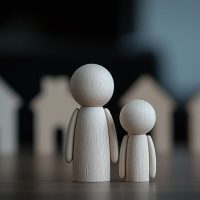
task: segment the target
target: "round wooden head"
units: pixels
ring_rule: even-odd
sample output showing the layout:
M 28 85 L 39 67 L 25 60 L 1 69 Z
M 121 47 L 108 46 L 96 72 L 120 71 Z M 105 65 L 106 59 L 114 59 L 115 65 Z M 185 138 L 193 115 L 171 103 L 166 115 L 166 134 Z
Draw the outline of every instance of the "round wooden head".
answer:
M 70 88 L 72 95 L 74 98 L 80 105 L 85 106 L 93 107 L 102 106 L 106 104 L 109 101 L 113 94 L 114 88 L 114 82 L 112 77 L 109 71 L 103 67 L 99 65 L 95 64 L 86 64 L 76 70 L 72 76 L 70 83 Z
M 134 100 L 132 101 L 131 101 L 123 107 L 120 113 L 120 122 L 122 126 L 128 133 L 129 134 L 139 135 L 140 134 L 145 134 L 149 132 L 153 127 L 155 123 L 156 119 L 156 115 L 153 107 L 147 102 L 143 100 Z

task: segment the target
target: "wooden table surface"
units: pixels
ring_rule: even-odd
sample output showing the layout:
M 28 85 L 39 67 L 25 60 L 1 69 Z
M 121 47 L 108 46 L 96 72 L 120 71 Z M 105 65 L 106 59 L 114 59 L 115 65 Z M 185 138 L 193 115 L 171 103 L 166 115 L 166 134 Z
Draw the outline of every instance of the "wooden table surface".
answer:
M 57 199 L 84 199 L 88 200 L 99 199 L 107 199 L 105 200 L 114 199 L 140 199 L 144 200 L 151 199 L 168 199 L 173 200 L 196 199 L 200 200 L 200 156 L 192 156 L 188 154 L 184 148 L 179 148 L 170 156 L 158 156 L 158 166 L 156 179 L 148 183 L 130 183 L 119 180 L 118 175 L 118 164 L 112 165 L 112 182 L 96 183 L 80 183 L 72 182 L 72 165 L 66 164 L 62 156 L 43 158 L 37 158 L 31 155 L 10 157 L 5 157 L 1 156 L 0 163 L 0 200 L 7 199 Z

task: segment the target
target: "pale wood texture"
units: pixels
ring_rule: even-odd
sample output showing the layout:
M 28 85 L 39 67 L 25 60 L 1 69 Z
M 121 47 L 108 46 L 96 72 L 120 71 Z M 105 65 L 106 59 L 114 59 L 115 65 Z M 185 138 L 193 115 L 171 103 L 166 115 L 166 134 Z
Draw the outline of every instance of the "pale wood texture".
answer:
M 151 103 L 157 112 L 157 122 L 153 130 L 152 131 L 152 135 L 153 139 L 155 142 L 157 153 L 162 154 L 167 154 L 171 152 L 173 148 L 173 114 L 175 106 L 175 102 L 174 101 L 169 95 L 165 93 L 164 89 L 151 77 L 148 75 L 143 75 L 131 85 L 129 89 L 124 93 L 119 102 L 122 108 L 125 104 L 134 99 L 142 99 L 146 100 Z
M 112 97 L 114 89 L 114 82 L 112 76 L 109 71 L 105 68 L 97 64 L 86 64 L 77 69 L 72 76 L 70 82 L 70 87 L 72 95 L 77 102 L 81 105 L 83 106 L 96 107 L 105 105 L 110 99 Z
M 189 102 L 187 106 L 188 116 L 188 139 L 189 149 L 192 154 L 200 154 L 200 94 L 198 94 L 192 98 Z
M 73 158 L 73 152 L 74 136 L 75 130 L 77 118 L 79 109 L 75 109 L 69 122 L 69 123 L 66 136 L 65 145 L 65 158 L 67 162 L 71 162 Z
M 75 101 L 72 96 L 69 90 L 69 81 L 68 77 L 64 76 L 47 76 L 41 79 L 41 91 L 39 95 L 31 102 L 31 108 L 34 114 L 34 153 L 39 156 L 55 154 L 57 150 L 56 147 L 56 130 L 60 129 L 63 133 L 62 148 L 64 154 L 64 145 L 65 131 L 71 116 L 75 108 L 80 107 Z
M 109 136 L 110 146 L 111 160 L 114 164 L 115 163 L 118 161 L 119 154 L 118 141 L 116 131 L 115 125 L 111 114 L 109 110 L 106 108 L 103 110 L 105 111 L 108 127 Z
M 125 135 L 122 141 L 121 147 L 120 150 L 119 165 L 119 174 L 120 178 L 125 178 L 126 174 L 126 161 L 127 149 L 128 135 Z
M 142 182 L 149 181 L 149 154 L 148 147 L 147 136 L 145 135 L 130 135 L 128 139 L 127 151 L 126 166 L 126 181 L 137 182 Z
M 155 178 L 156 174 L 156 156 L 155 149 L 151 136 L 147 136 L 148 143 L 149 157 L 149 168 L 150 178 Z
M 142 135 L 148 133 L 153 127 L 155 125 L 156 117 L 155 111 L 153 107 L 147 102 L 143 100 L 137 99 L 138 100 L 133 100 L 126 104 L 122 109 L 120 113 L 120 122 L 122 126 L 128 133 L 129 134 L 134 134 L 138 135 L 140 134 Z
M 150 169 L 151 175 L 152 177 L 155 176 L 155 151 L 152 140 L 149 135 L 149 146 L 146 134 L 154 127 L 156 119 L 156 115 L 153 107 L 147 101 L 136 99 L 138 100 L 133 100 L 126 104 L 122 109 L 120 113 L 120 122 L 122 126 L 128 133 L 128 141 L 126 153 L 126 159 L 124 155 L 125 148 L 124 146 L 125 141 L 124 141 L 120 157 L 122 160 L 126 160 L 126 181 L 139 182 L 144 182 L 149 181 L 149 165 L 151 164 L 152 169 Z M 122 171 L 120 172 L 120 176 L 124 177 L 123 164 L 120 163 L 120 167 Z M 151 156 L 151 160 L 149 160 L 149 155 Z
M 105 68 L 97 64 L 86 64 L 77 69 L 72 76 L 70 82 L 70 86 L 71 92 L 75 100 L 83 106 L 80 108 L 77 120 L 75 131 L 74 149 L 73 160 L 73 180 L 80 182 L 95 182 L 110 181 L 110 157 L 113 162 L 117 162 L 118 158 L 118 148 L 116 132 L 113 120 L 109 110 L 103 108 L 103 106 L 109 101 L 112 96 L 114 89 L 114 82 L 112 77 L 109 71 Z
M 7 155 L 16 154 L 18 151 L 18 111 L 19 109 L 22 105 L 22 100 L 20 96 L 0 77 L 0 155 Z
M 73 180 L 81 182 L 93 182 L 110 181 L 110 149 L 108 129 L 106 116 L 103 107 L 81 107 L 78 116 L 76 125 L 74 146 L 73 165 Z

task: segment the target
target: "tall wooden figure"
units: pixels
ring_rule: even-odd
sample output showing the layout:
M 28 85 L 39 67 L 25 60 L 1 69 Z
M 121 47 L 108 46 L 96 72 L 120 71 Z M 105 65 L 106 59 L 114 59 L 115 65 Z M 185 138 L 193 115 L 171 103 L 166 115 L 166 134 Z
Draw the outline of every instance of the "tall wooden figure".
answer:
M 110 181 L 110 156 L 113 163 L 118 161 L 118 142 L 114 123 L 111 115 L 108 109 L 101 107 L 109 101 L 112 96 L 114 89 L 114 84 L 113 79 L 108 70 L 101 66 L 96 64 L 88 64 L 81 67 L 75 71 L 71 79 L 70 84 L 71 93 L 74 98 L 82 107 L 79 109 L 75 109 L 68 126 L 65 145 L 66 159 L 67 163 L 73 161 L 73 180 L 80 182 L 95 182 Z
M 128 133 L 128 135 L 124 136 L 121 147 L 120 151 L 119 166 L 119 174 L 121 178 L 125 178 L 126 181 L 137 182 L 142 182 L 149 181 L 149 175 L 151 178 L 155 178 L 156 170 L 156 157 L 154 145 L 152 140 L 150 136 L 145 136 L 153 127 L 155 123 L 156 117 L 155 111 L 151 105 L 147 102 L 143 100 L 133 100 L 127 104 L 123 107 L 120 113 L 120 122 L 122 126 Z

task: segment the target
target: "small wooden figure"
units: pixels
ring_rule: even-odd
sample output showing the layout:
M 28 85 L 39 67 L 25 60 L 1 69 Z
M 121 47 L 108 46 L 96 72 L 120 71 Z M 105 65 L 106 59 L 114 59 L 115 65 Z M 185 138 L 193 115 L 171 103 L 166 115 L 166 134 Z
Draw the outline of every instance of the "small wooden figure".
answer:
M 121 178 L 125 178 L 126 181 L 137 182 L 142 182 L 149 181 L 149 175 L 151 178 L 155 178 L 156 170 L 156 157 L 154 145 L 152 140 L 150 136 L 145 136 L 153 127 L 155 123 L 156 117 L 155 111 L 151 105 L 147 102 L 143 100 L 133 100 L 127 104 L 123 107 L 120 113 L 120 122 L 123 128 L 127 131 L 128 135 L 126 135 L 123 139 L 120 151 L 119 166 L 119 174 Z
M 79 109 L 75 109 L 68 126 L 65 145 L 66 159 L 67 163 L 73 161 L 73 180 L 80 182 L 95 182 L 110 181 L 110 156 L 113 163 L 118 161 L 118 142 L 114 123 L 111 115 L 108 109 L 101 107 L 109 101 L 112 96 L 114 89 L 114 84 L 113 79 L 108 70 L 101 66 L 96 64 L 88 64 L 81 67 L 75 71 L 71 79 L 70 84 L 71 93 L 74 98 L 82 107 Z
M 122 108 L 125 104 L 134 99 L 142 99 L 149 102 L 155 109 L 160 111 L 157 114 L 158 119 L 156 124 L 153 130 L 152 131 L 152 137 L 156 146 L 157 152 L 157 154 L 164 155 L 170 154 L 173 150 L 174 145 L 173 144 L 173 114 L 176 104 L 174 100 L 170 97 L 156 80 L 155 80 L 150 76 L 146 74 L 144 74 L 137 79 L 128 89 L 122 96 L 120 99 L 120 105 Z

